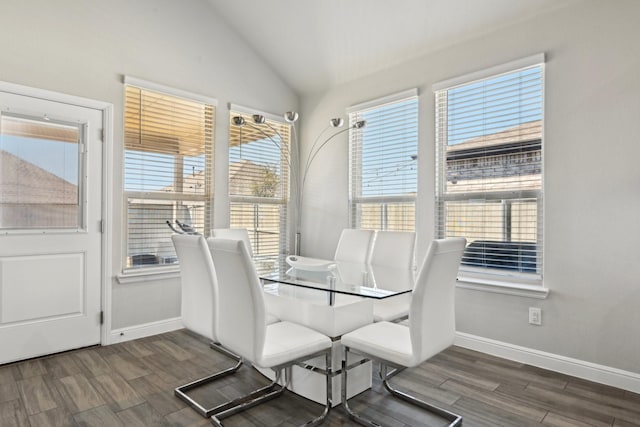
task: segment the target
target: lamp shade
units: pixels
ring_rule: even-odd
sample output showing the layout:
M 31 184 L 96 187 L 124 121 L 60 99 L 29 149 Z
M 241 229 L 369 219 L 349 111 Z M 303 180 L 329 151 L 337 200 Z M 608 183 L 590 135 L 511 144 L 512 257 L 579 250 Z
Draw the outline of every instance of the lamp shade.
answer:
M 252 116 L 255 123 L 258 124 L 264 124 L 266 121 L 265 115 L 255 114 Z
M 345 121 L 341 118 L 334 118 L 330 119 L 330 125 L 335 128 L 343 126 L 344 122 Z
M 297 121 L 299 116 L 297 112 L 291 111 L 287 111 L 289 112 L 284 113 L 284 117 L 285 121 L 289 123 L 293 123 Z

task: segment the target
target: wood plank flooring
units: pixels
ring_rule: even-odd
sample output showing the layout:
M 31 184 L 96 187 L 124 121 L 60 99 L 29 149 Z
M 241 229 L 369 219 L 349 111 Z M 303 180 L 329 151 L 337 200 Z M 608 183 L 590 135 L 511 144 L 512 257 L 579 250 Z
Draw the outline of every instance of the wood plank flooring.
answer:
M 109 346 L 83 349 L 17 363 L 0 366 L 0 427 L 157 426 L 207 426 L 211 424 L 173 395 L 175 387 L 232 365 L 231 360 L 209 348 L 207 341 L 183 330 Z M 392 382 L 400 388 L 406 388 L 441 407 L 463 415 L 465 427 L 484 426 L 596 426 L 625 427 L 640 426 L 640 395 L 457 347 L 452 347 L 416 368 L 402 372 Z M 390 397 L 377 380 L 374 387 L 350 401 L 355 409 L 389 426 L 443 426 L 444 421 Z M 227 426 L 294 426 L 321 412 L 322 406 L 288 393 L 282 397 L 225 420 Z M 205 402 L 215 404 L 267 383 L 261 375 L 251 369 L 242 368 L 239 373 L 191 392 L 192 396 Z M 326 426 L 353 426 L 340 406 L 330 412 Z

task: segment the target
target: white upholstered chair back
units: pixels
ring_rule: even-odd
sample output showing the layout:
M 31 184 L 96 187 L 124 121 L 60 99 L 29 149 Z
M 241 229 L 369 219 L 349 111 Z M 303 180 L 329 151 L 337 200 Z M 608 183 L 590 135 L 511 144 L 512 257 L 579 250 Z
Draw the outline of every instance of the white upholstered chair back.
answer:
M 226 239 L 237 240 L 241 240 L 245 242 L 245 244 L 251 259 L 254 256 L 247 228 L 217 228 L 212 230 L 212 237 Z
M 415 232 L 387 231 L 378 231 L 376 234 L 371 255 L 370 263 L 373 265 L 388 267 L 413 269 L 414 263 L 415 237 Z
M 334 257 L 335 261 L 358 263 L 367 263 L 368 261 L 375 232 L 371 230 L 351 229 L 344 229 L 341 234 Z
M 186 328 L 217 342 L 216 332 L 215 305 L 218 297 L 217 292 L 216 271 L 205 238 L 200 235 L 183 235 L 175 234 L 171 236 L 179 262 L 181 277 L 181 315 L 183 324 Z
M 211 238 L 207 240 L 216 270 L 218 281 L 219 307 L 217 320 L 220 326 L 217 332 L 219 342 L 226 348 L 239 355 L 252 361 L 258 360 L 263 351 L 266 331 L 266 313 L 262 288 L 253 263 L 243 240 L 233 240 L 217 238 Z
M 417 360 L 422 361 L 452 345 L 455 337 L 455 289 L 457 273 L 466 242 L 465 238 L 452 238 L 432 241 L 418 275 L 414 289 L 409 312 L 410 332 L 413 356 Z

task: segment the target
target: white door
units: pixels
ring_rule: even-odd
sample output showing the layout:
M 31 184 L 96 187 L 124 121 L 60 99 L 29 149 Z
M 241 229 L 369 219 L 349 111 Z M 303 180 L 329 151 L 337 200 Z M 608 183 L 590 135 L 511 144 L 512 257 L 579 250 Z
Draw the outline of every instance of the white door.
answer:
M 103 111 L 0 91 L 0 363 L 8 362 L 100 343 L 101 329 L 101 281 L 102 135 Z

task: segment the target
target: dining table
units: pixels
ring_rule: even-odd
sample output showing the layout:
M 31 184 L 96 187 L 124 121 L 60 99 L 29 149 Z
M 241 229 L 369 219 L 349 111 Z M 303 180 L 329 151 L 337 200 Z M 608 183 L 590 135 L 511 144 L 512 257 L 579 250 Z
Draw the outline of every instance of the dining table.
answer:
M 374 305 L 394 299 L 408 301 L 415 282 L 415 271 L 409 268 L 398 268 L 357 263 L 342 262 L 299 256 L 289 256 L 271 268 L 258 273 L 263 286 L 267 310 L 282 320 L 300 324 L 329 336 L 333 342 L 332 358 L 333 396 L 341 396 L 340 370 L 342 354 L 340 336 L 373 322 Z M 322 404 L 324 397 L 324 359 L 317 358 L 293 367 L 289 387 L 292 391 Z M 360 365 L 350 371 L 348 389 L 350 397 L 371 387 L 371 362 L 363 359 Z M 271 377 L 270 371 L 260 370 L 266 376 Z M 334 405 L 341 403 L 335 400 Z

